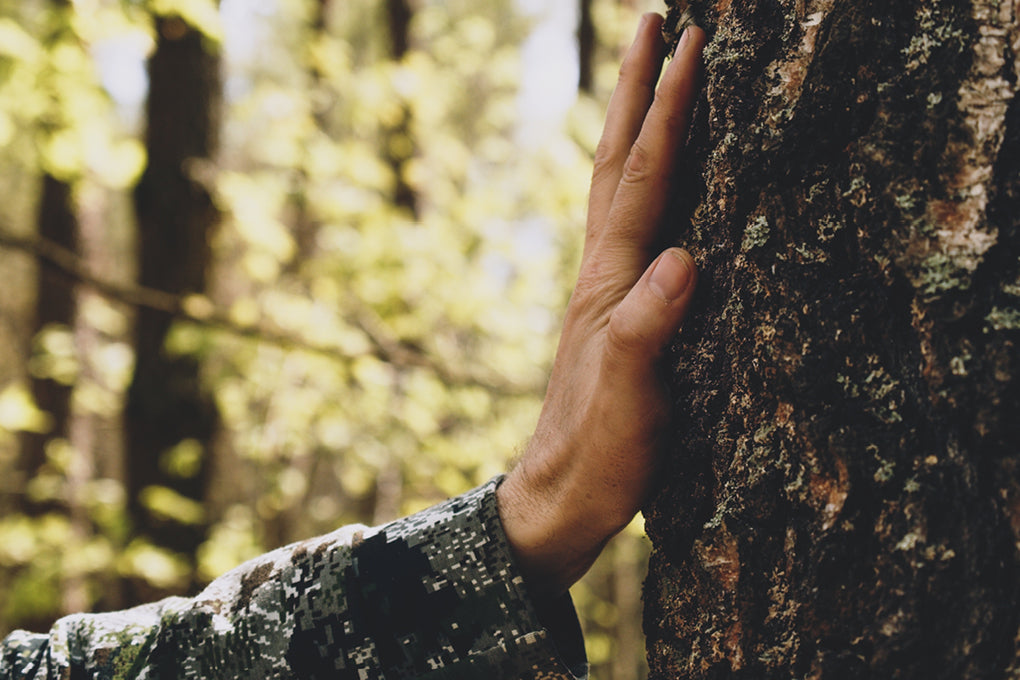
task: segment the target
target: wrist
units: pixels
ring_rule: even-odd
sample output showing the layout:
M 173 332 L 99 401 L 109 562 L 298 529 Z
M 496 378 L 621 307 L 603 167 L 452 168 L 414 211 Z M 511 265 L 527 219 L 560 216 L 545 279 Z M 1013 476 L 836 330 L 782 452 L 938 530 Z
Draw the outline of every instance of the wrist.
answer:
M 628 522 L 611 521 L 597 510 L 589 511 L 586 507 L 594 501 L 565 475 L 535 473 L 522 460 L 507 476 L 496 492 L 499 515 L 509 544 L 531 593 L 537 598 L 556 597 L 566 592 L 591 566 L 608 540 Z

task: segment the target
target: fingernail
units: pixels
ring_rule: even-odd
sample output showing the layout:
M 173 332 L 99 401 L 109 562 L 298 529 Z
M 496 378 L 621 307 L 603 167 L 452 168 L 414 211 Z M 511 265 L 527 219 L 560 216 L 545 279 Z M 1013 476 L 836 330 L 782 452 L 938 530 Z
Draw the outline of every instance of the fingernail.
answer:
M 648 284 L 656 295 L 668 303 L 681 296 L 687 289 L 692 279 L 692 270 L 691 265 L 681 252 L 676 250 L 669 250 L 659 258 L 650 276 Z

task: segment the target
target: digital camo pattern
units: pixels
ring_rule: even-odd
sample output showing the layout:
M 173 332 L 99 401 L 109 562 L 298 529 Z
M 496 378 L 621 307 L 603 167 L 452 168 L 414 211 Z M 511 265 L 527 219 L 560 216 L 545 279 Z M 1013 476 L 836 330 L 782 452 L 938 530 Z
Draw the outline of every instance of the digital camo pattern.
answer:
M 194 598 L 173 598 L 121 612 L 69 616 L 57 622 L 48 634 L 12 633 L 0 646 L 0 678 L 37 680 L 54 678 L 149 679 L 278 678 L 336 679 L 419 678 L 435 679 L 473 678 L 570 679 L 588 674 L 581 635 L 569 597 L 556 604 L 544 620 L 557 622 L 543 629 L 516 569 L 498 517 L 495 494 L 499 478 L 472 491 L 417 514 L 374 529 L 356 526 L 269 552 L 220 577 Z

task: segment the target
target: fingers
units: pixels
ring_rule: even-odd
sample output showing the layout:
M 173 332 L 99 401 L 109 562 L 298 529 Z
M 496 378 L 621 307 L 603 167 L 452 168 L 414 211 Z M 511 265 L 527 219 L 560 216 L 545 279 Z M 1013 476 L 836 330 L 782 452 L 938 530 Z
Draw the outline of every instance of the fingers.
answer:
M 677 151 L 686 139 L 691 112 L 697 96 L 701 69 L 701 55 L 705 42 L 705 33 L 696 27 L 690 27 L 683 36 L 676 55 L 665 71 L 640 130 L 621 169 L 620 181 L 599 239 L 624 257 L 619 274 L 633 280 L 647 263 L 648 251 L 655 240 L 659 222 L 669 194 L 669 184 L 677 157 Z
M 668 183 L 673 171 L 678 149 L 686 138 L 690 116 L 696 98 L 701 65 L 701 53 L 705 43 L 705 34 L 697 27 L 690 27 L 684 34 L 675 57 L 666 70 L 638 136 L 624 165 L 621 180 L 608 218 L 607 236 L 635 242 L 638 246 L 647 247 L 654 239 L 657 223 L 666 201 Z
M 652 100 L 666 50 L 661 34 L 662 17 L 655 14 L 644 14 L 634 41 L 621 66 L 619 80 L 608 106 L 604 131 L 595 154 L 588 218 L 588 236 L 593 236 L 604 224 L 623 171 L 623 165 L 638 134 Z
M 627 378 L 643 378 L 654 368 L 654 364 L 663 349 L 677 332 L 689 307 L 696 281 L 696 268 L 691 255 L 682 249 L 671 248 L 660 255 L 647 269 L 642 277 L 613 312 L 609 323 L 605 359 L 607 368 L 620 378 L 619 384 L 633 382 Z

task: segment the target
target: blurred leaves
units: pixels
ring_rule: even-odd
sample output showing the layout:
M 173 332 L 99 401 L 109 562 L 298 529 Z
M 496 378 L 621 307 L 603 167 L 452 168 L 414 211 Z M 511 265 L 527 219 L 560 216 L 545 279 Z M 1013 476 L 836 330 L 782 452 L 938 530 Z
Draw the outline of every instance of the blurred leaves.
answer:
M 0 395 L 0 429 L 5 430 L 10 433 L 17 432 L 32 432 L 45 433 L 51 428 L 49 415 L 37 409 L 28 390 L 23 385 L 11 384 L 4 388 Z
M 205 510 L 201 504 L 167 487 L 153 485 L 143 489 L 141 496 L 141 502 L 153 515 L 159 518 L 183 524 L 201 524 L 205 519 Z

